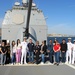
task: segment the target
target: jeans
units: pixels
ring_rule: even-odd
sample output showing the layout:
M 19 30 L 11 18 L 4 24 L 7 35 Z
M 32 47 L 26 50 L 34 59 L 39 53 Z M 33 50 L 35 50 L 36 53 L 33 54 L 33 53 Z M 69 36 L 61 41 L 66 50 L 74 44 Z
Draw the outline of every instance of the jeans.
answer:
M 33 62 L 34 60 L 34 53 L 33 52 L 29 52 L 29 62 Z
M 12 64 L 16 63 L 16 53 L 13 53 L 12 56 L 11 63 L 14 63 Z
M 67 61 L 66 60 L 66 52 L 61 52 L 62 63 L 63 62 Z
M 54 53 L 55 55 L 55 62 L 58 63 L 61 61 L 59 59 L 60 55 L 60 51 Z
M 1 63 L 1 53 L 0 55 L 0 65 Z
M 49 59 L 52 64 L 53 62 L 53 52 L 50 52 L 49 55 Z
M 41 54 L 42 61 L 44 64 L 45 60 L 45 55 L 43 54 Z
M 1 54 L 1 65 L 4 65 L 6 61 L 6 54 Z

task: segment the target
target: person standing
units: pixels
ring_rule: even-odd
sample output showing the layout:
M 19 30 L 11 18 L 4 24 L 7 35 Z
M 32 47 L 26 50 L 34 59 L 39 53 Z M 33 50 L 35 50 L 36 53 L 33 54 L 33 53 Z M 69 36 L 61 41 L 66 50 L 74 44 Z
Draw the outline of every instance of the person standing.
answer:
M 1 64 L 1 46 L 0 48 L 0 66 Z
M 1 65 L 5 65 L 6 59 L 6 54 L 7 50 L 6 49 L 5 44 L 6 43 L 2 42 L 1 49 Z
M 45 55 L 47 51 L 47 46 L 45 42 L 43 41 L 42 40 L 41 50 L 40 51 L 42 60 L 41 64 L 44 64 L 45 62 Z
M 61 45 L 60 43 L 61 47 L 61 55 L 62 63 L 65 63 L 66 59 L 66 55 L 67 47 L 66 41 L 67 40 L 63 39 Z
M 20 64 L 21 56 L 21 46 L 20 39 L 17 39 L 16 50 L 16 62 Z
M 0 66 L 1 64 L 1 41 L 0 43 Z
M 72 58 L 71 53 L 72 55 L 72 48 L 73 44 L 71 42 L 71 38 L 68 38 L 67 46 L 66 59 L 66 63 L 72 64 L 70 63 L 72 63 L 72 59 L 70 58 Z M 69 60 L 69 61 L 68 62 L 68 60 Z
M 24 60 L 24 64 L 27 64 L 26 59 L 27 52 L 28 48 L 27 46 L 28 44 L 26 40 L 28 39 L 25 37 L 24 38 L 22 44 L 21 42 L 22 51 L 21 60 L 21 64 L 23 64 L 23 58 Z
M 34 61 L 34 42 L 33 44 L 32 39 L 30 39 L 28 44 L 29 54 L 29 63 L 33 63 Z
M 39 64 L 39 56 L 41 48 L 39 44 L 39 41 L 36 41 L 36 44 L 34 48 L 35 52 L 36 59 L 35 57 L 36 61 L 36 64 Z
M 54 54 L 53 49 L 53 45 L 52 40 L 50 40 L 48 45 L 47 48 L 48 46 L 48 51 L 47 51 L 49 55 L 49 59 L 52 64 L 53 62 L 53 52 Z
M 10 50 L 10 44 L 11 43 L 7 42 L 6 49 L 7 50 L 6 57 L 6 64 L 8 64 L 12 61 L 9 60 L 11 60 L 10 55 L 11 51 Z
M 12 65 L 16 64 L 16 46 L 15 41 L 12 41 L 12 49 L 11 47 L 12 51 L 11 49 L 11 57 L 12 55 L 11 60 Z
M 53 47 L 55 57 L 55 61 L 54 66 L 56 64 L 58 67 L 60 60 L 59 61 L 60 54 L 60 49 L 61 47 L 57 40 L 56 39 L 55 45 Z
M 75 60 L 75 39 L 74 42 L 73 47 L 72 58 L 72 64 L 74 64 Z

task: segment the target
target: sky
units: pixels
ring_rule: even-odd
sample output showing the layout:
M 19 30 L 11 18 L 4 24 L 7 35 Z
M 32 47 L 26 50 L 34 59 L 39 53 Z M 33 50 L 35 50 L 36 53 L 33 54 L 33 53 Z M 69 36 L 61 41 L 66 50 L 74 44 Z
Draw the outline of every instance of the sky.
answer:
M 35 4 L 36 2 L 37 7 L 43 11 L 45 17 L 47 17 L 46 21 L 48 28 L 48 33 L 64 34 L 73 35 L 75 35 L 75 0 L 34 0 Z M 5 14 L 6 11 L 12 8 L 15 2 L 16 1 L 22 2 L 22 0 L 2 0 L 0 2 L 0 26 L 1 28 L 1 24 L 4 18 Z

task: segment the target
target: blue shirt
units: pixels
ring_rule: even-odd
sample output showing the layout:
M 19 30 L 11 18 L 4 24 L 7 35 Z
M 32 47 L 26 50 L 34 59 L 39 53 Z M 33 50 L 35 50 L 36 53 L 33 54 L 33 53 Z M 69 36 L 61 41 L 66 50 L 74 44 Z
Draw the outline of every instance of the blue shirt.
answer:
M 48 46 L 48 50 L 50 50 L 50 52 L 53 51 L 53 43 L 49 43 Z

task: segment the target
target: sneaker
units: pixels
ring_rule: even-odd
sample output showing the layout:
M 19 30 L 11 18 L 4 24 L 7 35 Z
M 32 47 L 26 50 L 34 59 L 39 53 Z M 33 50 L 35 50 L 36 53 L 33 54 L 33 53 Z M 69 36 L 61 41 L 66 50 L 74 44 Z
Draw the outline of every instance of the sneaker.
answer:
M 13 63 L 10 65 L 15 65 Z
M 65 62 L 65 64 L 68 64 L 68 62 Z
M 44 64 L 42 61 L 41 64 Z
M 71 64 L 71 62 L 68 63 Z
M 74 64 L 73 62 L 72 64 Z
M 21 65 L 21 63 L 18 64 Z
M 50 65 L 53 64 L 49 62 L 48 64 Z
M 26 63 L 25 63 L 26 65 L 28 64 Z
M 56 63 L 55 61 L 54 65 L 58 64 Z
M 23 65 L 23 63 L 19 64 L 22 65 Z
M 59 66 L 59 63 L 57 63 L 57 66 Z

